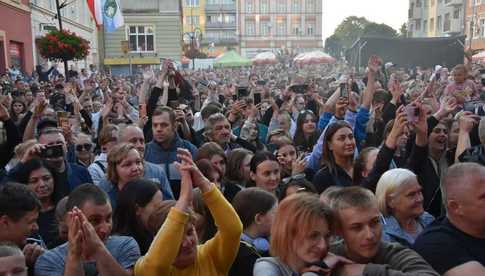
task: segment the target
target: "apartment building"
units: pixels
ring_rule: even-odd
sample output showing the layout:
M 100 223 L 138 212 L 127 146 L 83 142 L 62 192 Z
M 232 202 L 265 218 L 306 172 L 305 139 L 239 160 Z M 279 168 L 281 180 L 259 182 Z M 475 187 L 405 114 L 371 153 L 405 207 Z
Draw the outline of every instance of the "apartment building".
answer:
M 472 33 L 471 40 L 471 48 L 475 50 L 485 50 L 485 0 L 467 0 L 466 15 L 466 28 L 465 32 L 467 37 L 466 42 L 466 46 L 469 47 L 470 45 L 470 33 Z
M 408 37 L 439 37 L 461 35 L 465 33 L 464 17 L 466 0 L 409 0 L 408 21 Z
M 295 52 L 302 52 L 321 49 L 323 44 L 322 37 L 322 0 L 238 0 L 238 35 L 240 42 L 240 48 L 241 54 L 248 57 L 252 57 L 262 51 L 275 51 L 281 49 L 286 49 Z

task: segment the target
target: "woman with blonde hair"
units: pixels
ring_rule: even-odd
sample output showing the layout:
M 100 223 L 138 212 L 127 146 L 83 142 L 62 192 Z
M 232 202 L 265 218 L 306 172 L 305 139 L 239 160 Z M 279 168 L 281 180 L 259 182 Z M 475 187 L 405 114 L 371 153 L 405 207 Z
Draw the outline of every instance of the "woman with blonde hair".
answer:
M 140 154 L 136 149 L 134 145 L 130 143 L 123 143 L 113 147 L 108 154 L 107 179 L 100 182 L 99 187 L 105 191 L 109 196 L 113 209 L 116 209 L 118 193 L 122 190 L 127 183 L 134 180 L 141 179 L 144 174 L 144 169 L 143 160 Z
M 376 197 L 380 211 L 383 215 L 383 239 L 387 241 L 397 242 L 405 246 L 409 247 L 414 244 L 415 239 L 427 225 L 434 221 L 434 217 L 430 214 L 424 211 L 422 188 L 418 182 L 416 175 L 411 170 L 399 168 L 390 170 L 383 174 L 378 182 L 376 190 Z
M 253 276 L 283 276 L 300 275 L 306 272 L 313 272 L 318 274 L 327 273 L 334 268 L 341 262 L 347 262 L 346 258 L 328 254 L 328 241 L 331 235 L 330 231 L 332 224 L 331 212 L 325 203 L 319 200 L 318 195 L 307 193 L 296 193 L 285 198 L 280 204 L 276 213 L 271 229 L 270 252 L 273 257 L 261 258 L 256 261 L 253 272 Z

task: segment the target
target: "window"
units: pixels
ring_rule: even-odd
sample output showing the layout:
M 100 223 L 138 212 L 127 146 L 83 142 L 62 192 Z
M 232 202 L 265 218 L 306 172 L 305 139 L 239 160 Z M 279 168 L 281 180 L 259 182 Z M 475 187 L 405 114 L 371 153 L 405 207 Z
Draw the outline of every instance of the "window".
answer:
M 195 26 L 199 25 L 199 16 L 186 16 L 186 23 L 187 25 L 191 25 Z
M 301 22 L 299 17 L 293 17 L 292 20 L 291 25 L 291 29 L 292 35 L 297 36 L 301 35 L 302 34 L 301 29 Z
M 416 31 L 420 31 L 421 29 L 421 20 L 419 19 L 416 20 L 416 26 L 415 24 L 416 28 Z
M 480 19 L 480 35 L 481 37 L 485 37 L 485 19 Z
M 435 19 L 433 18 L 431 18 L 429 22 L 429 30 L 430 32 L 434 32 L 435 24 Z
M 316 6 L 315 0 L 307 0 L 306 3 L 306 11 L 309 12 L 315 12 Z
M 436 6 L 435 5 L 435 0 L 431 0 L 430 5 L 432 7 Z
M 131 52 L 154 52 L 154 26 L 128 26 L 127 29 L 128 33 L 129 47 Z
M 312 36 L 315 35 L 315 22 L 309 21 L 311 22 L 307 22 L 307 34 L 308 36 Z
M 300 1 L 298 0 L 292 0 L 292 8 L 293 12 L 300 12 Z
M 199 0 L 185 0 L 185 5 L 188 7 L 195 7 L 199 6 Z
M 450 14 L 448 13 L 446 13 L 444 18 L 444 22 L 443 31 L 446 32 L 450 31 L 451 25 Z
M 453 12 L 453 19 L 459 19 L 460 15 L 460 8 L 455 8 Z
M 246 29 L 246 35 L 250 36 L 254 36 L 256 32 L 255 27 L 255 22 L 252 20 L 246 20 L 246 27 L 245 25 Z
M 426 20 L 424 20 L 423 23 L 423 32 L 427 32 L 428 30 L 428 26 L 427 25 L 428 21 Z
M 246 12 L 250 13 L 253 12 L 253 6 L 254 8 L 253 1 L 253 0 L 247 0 L 246 5 Z
M 260 12 L 263 13 L 268 13 L 269 11 L 269 5 L 268 0 L 261 0 L 260 3 Z
M 261 36 L 269 36 L 270 34 L 271 23 L 267 20 L 262 20 L 260 23 L 260 32 Z
M 277 27 L 276 32 L 277 36 L 284 36 L 286 33 L 286 19 L 284 18 L 277 18 Z
M 224 20 L 223 22 L 227 24 L 232 24 L 236 22 L 236 17 L 235 15 L 227 14 L 225 15 L 224 16 Z
M 428 7 L 429 5 L 429 0 L 423 0 L 424 2 L 424 7 Z
M 416 7 L 421 7 L 422 5 L 422 4 L 421 0 L 416 0 Z
M 437 32 L 441 32 L 442 30 L 442 19 L 441 15 L 437 17 L 437 26 L 436 28 Z
M 278 2 L 277 7 L 277 12 L 286 12 L 286 0 L 276 0 L 278 1 L 277 4 Z

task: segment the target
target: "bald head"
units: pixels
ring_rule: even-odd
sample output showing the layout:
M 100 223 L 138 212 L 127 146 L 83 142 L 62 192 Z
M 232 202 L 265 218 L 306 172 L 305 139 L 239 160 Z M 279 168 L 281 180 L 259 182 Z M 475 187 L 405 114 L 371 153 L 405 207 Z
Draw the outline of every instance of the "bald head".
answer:
M 136 148 L 139 152 L 143 158 L 145 146 L 144 133 L 138 126 L 130 125 L 125 127 L 125 128 L 121 130 L 119 135 L 120 137 L 120 142 L 125 143 L 132 143 Z
M 480 181 L 481 182 L 485 181 L 485 167 L 476 163 L 467 162 L 463 163 L 459 163 L 452 166 L 448 169 L 443 181 L 441 185 L 442 196 L 445 207 L 447 207 L 447 203 L 451 198 L 459 202 L 466 200 L 468 200 L 469 193 L 473 193 L 476 186 L 480 185 Z

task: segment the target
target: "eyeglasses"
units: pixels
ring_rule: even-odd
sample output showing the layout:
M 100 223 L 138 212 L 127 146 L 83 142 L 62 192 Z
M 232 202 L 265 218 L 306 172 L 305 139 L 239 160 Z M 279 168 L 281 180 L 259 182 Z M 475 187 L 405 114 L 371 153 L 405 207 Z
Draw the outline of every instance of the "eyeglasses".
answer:
M 86 151 L 90 151 L 92 148 L 92 144 L 88 143 L 84 144 L 79 144 L 75 146 L 76 150 L 77 151 L 81 151 L 85 150 Z

